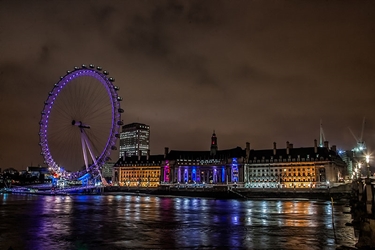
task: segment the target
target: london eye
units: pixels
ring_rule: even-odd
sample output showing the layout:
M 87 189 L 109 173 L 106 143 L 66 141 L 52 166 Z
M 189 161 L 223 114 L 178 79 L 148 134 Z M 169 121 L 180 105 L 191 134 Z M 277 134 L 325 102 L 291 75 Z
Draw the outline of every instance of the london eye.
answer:
M 121 117 L 123 110 L 120 106 L 121 97 L 117 94 L 119 88 L 113 84 L 115 79 L 109 76 L 109 72 L 93 65 L 83 65 L 80 67 L 76 67 L 71 71 L 67 71 L 66 75 L 61 77 L 49 93 L 43 109 L 41 113 L 40 128 L 39 132 L 41 152 L 44 158 L 44 162 L 55 175 L 69 179 L 76 179 L 88 173 L 95 177 L 101 176 L 101 169 L 104 163 L 110 159 L 111 150 L 116 150 L 116 141 L 119 136 L 119 128 L 122 124 Z

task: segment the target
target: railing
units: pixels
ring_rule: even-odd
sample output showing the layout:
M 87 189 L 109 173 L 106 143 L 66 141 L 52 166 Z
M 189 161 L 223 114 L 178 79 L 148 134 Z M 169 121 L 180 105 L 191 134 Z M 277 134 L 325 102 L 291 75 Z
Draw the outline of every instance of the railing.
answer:
M 375 177 L 370 177 L 366 178 L 362 178 L 352 181 L 352 198 L 351 203 L 352 225 L 360 231 L 359 235 L 358 242 L 355 246 L 361 249 L 373 249 L 375 246 L 375 208 L 374 204 L 375 182 Z
M 375 180 L 374 176 L 369 178 L 363 178 L 355 180 L 352 184 L 352 190 L 353 194 L 358 202 L 362 203 L 366 207 L 365 211 L 368 217 L 372 217 L 375 218 L 375 208 L 374 204 L 375 204 L 374 198 L 375 190 Z

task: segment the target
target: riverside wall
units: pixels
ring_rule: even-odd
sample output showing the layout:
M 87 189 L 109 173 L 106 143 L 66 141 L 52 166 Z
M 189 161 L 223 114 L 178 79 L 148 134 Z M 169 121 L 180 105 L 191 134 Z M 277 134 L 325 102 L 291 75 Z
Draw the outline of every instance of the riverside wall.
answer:
M 374 198 L 375 190 L 374 186 L 375 186 L 374 178 L 372 176 L 371 178 L 357 179 L 352 181 L 352 194 L 350 202 L 352 219 L 352 222 L 347 225 L 352 226 L 359 232 L 358 241 L 356 247 L 360 249 L 375 249 L 375 207 Z
M 122 193 L 139 194 L 166 195 L 177 196 L 198 197 L 202 197 L 222 199 L 268 199 L 279 198 L 312 199 L 331 200 L 331 198 L 335 199 L 349 199 L 351 193 L 350 185 L 341 185 L 336 187 L 320 189 L 314 188 L 266 188 L 262 189 L 234 187 L 233 185 L 219 185 L 208 188 L 191 186 L 183 186 L 181 187 L 173 185 L 166 185 L 156 188 L 119 187 L 108 187 L 105 189 L 105 193 L 118 192 Z

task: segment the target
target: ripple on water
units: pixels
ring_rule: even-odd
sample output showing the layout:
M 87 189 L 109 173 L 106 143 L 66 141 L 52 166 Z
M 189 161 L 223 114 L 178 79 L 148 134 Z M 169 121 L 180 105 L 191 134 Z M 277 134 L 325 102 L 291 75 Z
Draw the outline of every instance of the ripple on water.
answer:
M 345 206 L 336 205 L 334 209 L 336 241 L 332 223 L 331 206 L 329 202 L 299 201 L 273 201 L 253 200 L 245 201 L 196 198 L 184 198 L 106 195 L 98 196 L 74 196 L 66 198 L 43 196 L 7 195 L 6 202 L 0 197 L 0 212 L 2 219 L 0 226 L 0 240 L 3 246 L 18 249 L 120 249 L 129 248 L 148 249 L 213 249 L 217 248 L 244 249 L 334 249 L 341 244 L 353 248 L 357 240 L 354 236 L 353 228 L 344 225 L 351 220 L 349 214 L 344 214 Z

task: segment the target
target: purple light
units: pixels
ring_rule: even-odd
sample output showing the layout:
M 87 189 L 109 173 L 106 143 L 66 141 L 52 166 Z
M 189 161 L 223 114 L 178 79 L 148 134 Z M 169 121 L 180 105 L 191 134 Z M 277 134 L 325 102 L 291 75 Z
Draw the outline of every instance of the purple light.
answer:
M 114 132 L 119 129 L 119 125 L 116 123 L 119 119 L 120 115 L 115 107 L 121 106 L 113 98 L 113 84 L 109 81 L 107 77 L 100 73 L 95 70 L 87 69 L 80 69 L 75 73 L 71 74 L 70 70 L 65 77 L 61 77 L 59 82 L 55 84 L 51 92 L 54 93 L 51 103 L 47 103 L 48 99 L 47 98 L 45 109 L 49 114 L 55 100 L 61 89 L 73 79 L 81 75 L 85 75 L 93 77 L 99 81 L 106 89 L 108 96 L 113 99 L 111 100 L 112 112 L 112 123 L 111 132 L 104 149 L 100 156 L 97 158 L 99 163 L 103 157 L 109 155 L 109 150 L 115 143 L 116 138 L 113 138 L 116 133 Z M 40 137 L 42 141 L 47 140 L 46 136 L 47 130 L 46 131 L 49 118 L 48 114 L 46 117 L 42 117 L 44 124 L 40 125 L 42 129 L 44 125 L 44 134 Z M 56 164 L 52 158 L 53 157 L 48 157 L 49 165 L 54 165 Z M 46 142 L 45 146 L 48 152 L 48 146 Z

